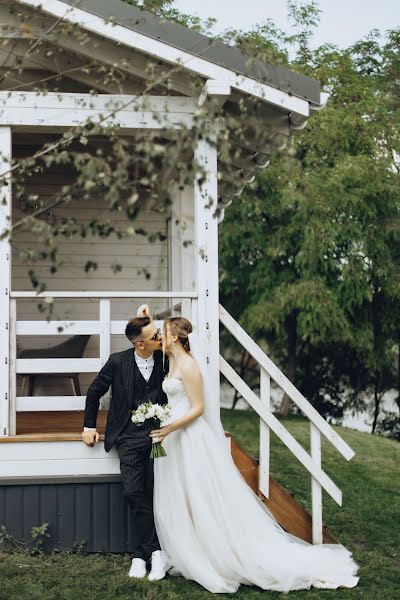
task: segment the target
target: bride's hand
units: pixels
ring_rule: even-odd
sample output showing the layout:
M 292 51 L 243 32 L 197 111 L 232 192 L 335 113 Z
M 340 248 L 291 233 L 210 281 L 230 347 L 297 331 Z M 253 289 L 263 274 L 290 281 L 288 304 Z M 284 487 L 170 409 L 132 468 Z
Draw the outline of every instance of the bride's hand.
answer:
M 137 311 L 137 316 L 140 317 L 150 317 L 150 309 L 149 305 L 145 304 L 141 304 L 143 305 L 140 305 Z
M 153 438 L 157 439 L 154 441 L 161 442 L 165 439 L 164 438 L 172 431 L 166 426 L 156 430 L 152 430 L 149 435 Z

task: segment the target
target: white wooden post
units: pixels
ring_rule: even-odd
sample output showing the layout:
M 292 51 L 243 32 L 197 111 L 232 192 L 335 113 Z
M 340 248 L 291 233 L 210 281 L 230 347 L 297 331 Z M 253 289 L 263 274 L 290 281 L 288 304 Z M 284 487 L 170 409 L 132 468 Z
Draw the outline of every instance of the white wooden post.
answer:
M 206 170 L 205 181 L 200 185 L 199 177 L 202 177 L 202 173 L 196 176 L 194 187 L 195 221 L 195 248 L 196 276 L 198 295 L 198 333 L 203 353 L 206 358 L 210 392 L 215 399 L 216 405 L 215 409 L 219 411 L 220 386 L 219 361 L 219 303 L 218 252 L 218 220 L 214 215 L 217 204 L 217 148 L 206 139 L 211 137 L 211 122 L 205 121 L 205 137 L 201 140 L 197 140 L 194 155 L 196 165 L 201 166 Z
M 196 291 L 196 283 L 195 278 L 196 274 L 195 265 L 195 240 L 194 219 L 195 221 L 194 190 L 189 186 L 185 186 L 180 192 L 180 214 L 181 266 L 181 290 L 186 291 Z M 189 319 L 193 319 L 190 299 L 182 299 L 182 315 Z M 197 313 L 196 318 L 193 325 L 197 325 Z
M 194 249 L 194 192 L 191 186 L 184 186 L 182 187 L 177 185 L 172 192 L 172 199 L 171 218 L 169 224 L 169 289 L 172 291 L 180 290 L 185 291 L 195 291 L 196 287 L 195 276 Z M 181 315 L 191 320 L 192 316 L 190 298 L 181 298 Z M 178 299 L 170 299 L 170 306 L 171 310 L 176 304 Z M 179 314 L 173 310 L 171 312 L 172 316 Z
M 313 544 L 323 544 L 322 518 L 322 489 L 320 483 L 312 476 L 311 490 L 312 494 L 312 538 Z M 313 462 L 317 468 L 321 468 L 321 435 L 319 429 L 310 421 L 310 435 L 311 457 Z
M 0 240 L 0 436 L 9 436 L 9 423 L 10 365 L 9 330 L 10 324 L 10 299 L 11 277 L 11 249 L 8 236 Z M 11 176 L 6 174 L 6 185 L 0 187 L 0 235 L 11 227 L 11 208 L 12 204 L 11 189 Z M 11 127 L 0 126 L 0 177 L 8 171 L 11 163 L 12 149 Z
M 100 323 L 101 327 L 100 340 L 100 355 L 101 367 L 105 364 L 110 354 L 111 342 L 111 326 L 110 303 L 110 299 L 100 299 Z M 100 409 L 108 409 L 110 401 L 110 390 L 101 398 L 100 405 Z
M 259 490 L 268 498 L 269 496 L 269 483 L 270 461 L 270 428 L 261 417 L 260 419 L 260 442 L 259 465 Z M 270 376 L 261 366 L 260 371 L 260 398 L 263 406 L 270 410 Z
M 169 291 L 182 290 L 181 255 L 181 227 L 180 223 L 181 217 L 181 194 L 179 186 L 174 186 L 171 192 L 172 196 L 171 215 L 168 228 L 168 269 Z M 177 302 L 177 299 L 171 298 L 168 302 L 172 317 L 177 316 L 176 310 L 173 309 Z
M 9 361 L 10 365 L 9 374 L 10 379 L 9 386 L 9 435 L 16 435 L 16 389 L 16 359 L 17 355 L 16 338 L 17 307 L 15 299 L 11 298 L 10 301 L 10 310 L 9 355 Z

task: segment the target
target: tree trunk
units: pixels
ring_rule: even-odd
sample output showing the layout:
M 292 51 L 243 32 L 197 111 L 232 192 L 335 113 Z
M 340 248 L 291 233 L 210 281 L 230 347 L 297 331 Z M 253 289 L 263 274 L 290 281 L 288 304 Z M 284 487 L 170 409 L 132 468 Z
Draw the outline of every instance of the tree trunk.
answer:
M 288 379 L 295 385 L 296 370 L 297 368 L 297 356 L 296 352 L 297 342 L 297 313 L 292 313 L 287 320 L 288 342 L 288 352 L 287 375 Z M 287 417 L 290 411 L 291 401 L 285 392 L 278 413 L 283 417 Z
M 380 377 L 378 373 L 375 380 L 374 389 L 374 412 L 372 428 L 372 434 L 376 433 L 375 432 L 376 427 L 379 415 L 380 402 L 383 395 L 379 396 L 379 385 Z

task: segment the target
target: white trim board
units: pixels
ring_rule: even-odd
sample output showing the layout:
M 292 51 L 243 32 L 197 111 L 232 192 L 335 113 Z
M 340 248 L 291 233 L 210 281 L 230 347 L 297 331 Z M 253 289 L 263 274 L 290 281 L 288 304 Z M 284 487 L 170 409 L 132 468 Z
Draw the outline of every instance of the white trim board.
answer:
M 87 321 L 39 321 L 17 320 L 16 325 L 16 335 L 18 336 L 22 335 L 31 336 L 31 335 L 40 336 L 54 335 L 59 336 L 82 335 L 97 335 L 101 333 L 101 322 L 97 320 Z
M 83 475 L 99 475 L 120 474 L 120 468 L 117 450 L 113 447 L 109 453 L 104 452 L 104 442 L 99 442 L 93 448 L 88 447 L 81 441 L 69 441 L 67 442 L 34 442 L 2 443 L 0 457 L 0 485 L 2 477 L 72 476 Z
M 230 69 L 221 66 L 138 32 L 133 31 L 115 23 L 108 22 L 103 18 L 76 7 L 72 7 L 59 0 L 31 0 L 15 0 L 15 4 L 20 4 L 40 9 L 48 14 L 71 23 L 77 24 L 85 29 L 114 41 L 118 44 L 122 43 L 154 57 L 189 70 L 208 79 L 213 79 L 227 83 L 237 90 L 257 97 L 273 105 L 291 112 L 295 115 L 309 116 L 309 105 L 308 101 L 251 78 L 239 74 Z
M 101 110 L 116 109 L 129 103 L 129 107 L 123 110 L 134 110 L 138 112 L 173 113 L 193 113 L 198 109 L 195 99 L 179 96 L 158 96 L 152 95 L 144 96 L 140 95 L 106 94 L 95 96 L 89 93 L 57 92 L 48 92 L 44 95 L 38 92 L 26 91 L 18 92 L 0 91 L 0 100 L 8 109 L 21 107 L 26 108 L 43 108 L 47 109 L 54 108 L 65 110 L 69 109 L 90 110 Z
M 85 396 L 54 396 L 56 397 L 48 396 L 16 396 L 16 412 L 23 412 L 62 411 L 81 411 L 85 409 Z
M 91 373 L 96 373 L 101 369 L 102 365 L 100 359 L 94 358 L 63 358 L 35 359 L 28 358 L 30 359 L 16 359 L 16 373 L 27 374 L 42 374 L 46 373 L 50 374 L 55 373 L 82 373 L 86 372 Z
M 148 97 L 103 95 L 95 98 L 90 94 L 81 94 L 50 92 L 44 96 L 34 92 L 10 92 L 2 91 L 0 95 L 0 124 L 16 127 L 57 127 L 64 128 L 80 125 L 89 119 L 106 124 L 118 124 L 123 130 L 176 128 L 191 128 L 193 123 L 192 115 L 196 108 L 193 99 L 176 97 Z

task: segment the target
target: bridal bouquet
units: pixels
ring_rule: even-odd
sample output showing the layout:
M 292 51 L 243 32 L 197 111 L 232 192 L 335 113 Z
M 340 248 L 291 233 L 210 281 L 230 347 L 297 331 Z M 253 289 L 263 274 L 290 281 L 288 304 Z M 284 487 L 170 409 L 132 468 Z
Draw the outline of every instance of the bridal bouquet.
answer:
M 139 425 L 143 424 L 146 421 L 151 421 L 154 425 L 154 429 L 158 429 L 162 423 L 170 417 L 170 408 L 168 404 L 163 405 L 157 404 L 153 404 L 149 402 L 141 404 L 136 410 L 129 411 L 132 413 L 131 419 L 134 424 Z M 166 452 L 162 446 L 161 442 L 157 441 L 157 438 L 152 438 L 153 447 L 151 451 L 150 458 L 157 458 L 166 456 Z

